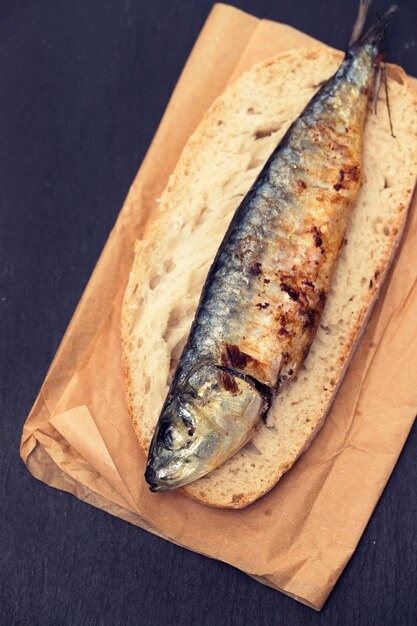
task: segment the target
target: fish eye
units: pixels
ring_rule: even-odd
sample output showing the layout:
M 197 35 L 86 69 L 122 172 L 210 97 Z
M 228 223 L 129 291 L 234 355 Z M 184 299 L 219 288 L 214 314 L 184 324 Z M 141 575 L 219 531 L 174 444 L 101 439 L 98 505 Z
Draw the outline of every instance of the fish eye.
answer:
M 164 422 L 161 426 L 159 430 L 159 439 L 165 448 L 172 451 L 180 449 L 184 443 L 184 439 L 182 435 L 173 425 L 168 422 Z
M 167 422 L 164 422 L 161 426 L 159 430 L 159 435 L 158 437 L 162 444 L 168 449 L 172 449 L 173 438 L 172 437 L 172 425 Z

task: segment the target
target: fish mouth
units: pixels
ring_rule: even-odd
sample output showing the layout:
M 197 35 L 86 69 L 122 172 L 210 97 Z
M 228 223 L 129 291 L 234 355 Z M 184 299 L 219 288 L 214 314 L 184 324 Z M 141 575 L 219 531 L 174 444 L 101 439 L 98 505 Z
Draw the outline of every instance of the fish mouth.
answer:
M 149 486 L 151 492 L 163 492 L 177 488 L 193 480 L 183 473 L 183 468 L 179 467 L 170 468 L 170 464 L 169 463 L 156 469 L 149 464 L 147 465 L 145 473 L 145 479 Z
M 158 479 L 157 472 L 149 465 L 147 465 L 145 473 L 145 479 L 149 486 L 150 491 L 157 492 L 167 490 L 160 483 Z
M 163 492 L 168 490 L 171 488 L 170 485 L 161 483 L 157 473 L 154 469 L 149 466 L 147 466 L 145 473 L 145 479 L 149 486 L 150 491 L 155 493 L 158 492 Z

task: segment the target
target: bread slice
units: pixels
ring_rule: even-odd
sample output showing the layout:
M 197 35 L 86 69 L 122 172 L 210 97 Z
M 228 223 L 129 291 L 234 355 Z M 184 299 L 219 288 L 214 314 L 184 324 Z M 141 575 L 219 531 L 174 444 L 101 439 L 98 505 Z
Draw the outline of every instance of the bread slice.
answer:
M 121 325 L 125 379 L 128 402 L 134 428 L 142 448 L 147 451 L 160 410 L 191 325 L 206 275 L 234 212 L 268 157 L 291 123 L 301 112 L 321 83 L 332 75 L 342 60 L 342 55 L 324 48 L 292 50 L 261 63 L 245 73 L 214 103 L 186 145 L 159 203 L 159 211 L 136 246 L 136 255 L 124 301 Z M 270 408 L 266 424 L 261 422 L 253 440 L 221 467 L 182 489 L 186 494 L 203 503 L 217 507 L 242 508 L 269 491 L 303 452 L 320 429 L 371 309 L 403 231 L 417 171 L 417 104 L 415 94 L 401 69 L 391 65 L 389 72 L 389 92 L 395 138 L 391 137 L 384 94 L 381 89 L 377 115 L 369 113 L 365 128 L 363 184 L 354 208 L 321 323 L 309 355 L 295 380 L 282 389 Z

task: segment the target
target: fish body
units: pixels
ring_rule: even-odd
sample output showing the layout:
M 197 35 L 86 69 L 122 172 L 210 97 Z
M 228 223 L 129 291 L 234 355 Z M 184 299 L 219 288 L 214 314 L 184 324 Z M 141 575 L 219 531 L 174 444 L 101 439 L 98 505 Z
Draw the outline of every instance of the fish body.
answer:
M 343 240 L 350 213 L 361 183 L 363 127 L 376 73 L 382 29 L 380 24 L 349 49 L 338 71 L 316 94 L 279 143 L 235 213 L 207 277 L 187 343 L 182 354 L 151 443 L 145 477 L 153 491 L 162 491 L 184 485 L 206 474 L 235 454 L 251 437 L 261 418 L 266 415 L 273 394 L 277 392 L 281 383 L 294 377 L 307 356 L 321 317 L 332 275 Z

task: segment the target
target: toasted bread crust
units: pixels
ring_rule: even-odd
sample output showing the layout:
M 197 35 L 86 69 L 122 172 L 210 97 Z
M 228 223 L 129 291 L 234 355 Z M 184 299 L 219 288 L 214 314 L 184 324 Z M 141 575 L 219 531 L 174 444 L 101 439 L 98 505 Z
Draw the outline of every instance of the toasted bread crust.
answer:
M 240 109 L 250 111 L 250 87 L 259 83 L 265 90 L 269 75 L 285 73 L 306 63 L 328 64 L 331 69 L 340 61 L 340 54 L 321 48 L 316 50 L 294 50 L 264 61 L 247 72 L 212 105 L 186 146 L 161 200 L 158 210 L 147 226 L 143 241 L 137 245 L 135 258 L 124 300 L 121 319 L 121 333 L 123 348 L 123 368 L 126 396 L 133 427 L 141 447 L 146 454 L 149 445 L 151 429 L 146 412 L 147 399 L 138 392 L 137 378 L 144 374 L 138 367 L 138 359 L 143 356 L 137 346 L 140 333 L 149 333 L 149 327 L 143 328 L 134 316 L 142 311 L 141 299 L 152 297 L 152 285 L 143 278 L 151 275 L 156 253 L 159 267 L 170 260 L 169 240 L 166 247 L 165 258 L 161 247 L 155 252 L 156 242 L 164 242 L 172 223 L 173 197 L 189 185 L 188 176 L 208 142 L 213 142 L 214 132 L 222 133 L 222 118 L 233 114 L 238 93 Z M 417 103 L 414 92 L 401 68 L 390 66 L 390 71 L 401 88 L 401 98 L 407 101 L 404 107 L 410 118 L 409 155 L 406 172 L 395 190 L 395 203 L 390 208 L 388 233 L 381 244 L 378 262 L 373 268 L 369 288 L 360 298 L 360 304 L 355 311 L 355 318 L 345 333 L 343 348 L 338 352 L 332 375 L 334 382 L 331 390 L 324 392 L 310 416 L 311 429 L 302 431 L 288 447 L 287 453 L 281 456 L 275 467 L 265 470 L 265 481 L 252 487 L 249 479 L 234 493 L 210 483 L 209 490 L 204 486 L 215 477 L 204 478 L 181 489 L 188 496 L 202 503 L 219 508 L 243 508 L 269 491 L 309 446 L 319 431 L 339 387 L 350 360 L 359 342 L 401 239 L 406 222 L 407 209 L 411 200 L 417 166 Z M 163 378 L 169 370 L 169 351 L 164 350 L 160 369 L 156 363 L 148 393 L 155 393 L 155 375 Z M 211 181 L 199 182 L 199 191 L 203 196 Z M 191 208 L 187 214 L 185 208 L 180 217 L 189 220 L 195 219 Z M 168 304 L 167 318 L 177 303 L 172 299 Z M 300 87 L 309 79 L 307 71 L 300 79 Z M 154 340 L 159 340 L 158 332 L 164 330 L 162 321 Z M 153 416 L 156 423 L 157 414 L 156 410 Z M 161 393 L 157 399 L 161 403 Z M 291 119 L 292 110 L 287 117 Z

